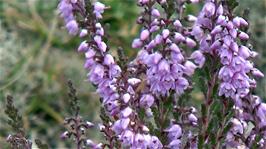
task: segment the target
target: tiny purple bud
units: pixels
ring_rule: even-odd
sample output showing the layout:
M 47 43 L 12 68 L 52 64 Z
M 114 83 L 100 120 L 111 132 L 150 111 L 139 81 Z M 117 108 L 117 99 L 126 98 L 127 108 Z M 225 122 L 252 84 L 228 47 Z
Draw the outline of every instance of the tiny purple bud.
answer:
M 255 68 L 253 68 L 252 71 L 251 71 L 254 76 L 262 78 L 263 76 L 264 78 L 264 74 L 259 70 Z
M 163 37 L 159 34 L 157 34 L 154 40 L 156 41 L 154 42 L 158 45 L 162 43 L 163 41 Z
M 86 59 L 90 59 L 91 58 L 95 55 L 95 51 L 91 49 L 89 49 L 85 54 Z
M 203 9 L 204 13 L 209 17 L 213 16 L 215 13 L 216 7 L 214 3 L 212 2 L 208 2 L 204 5 Z
M 69 34 L 74 35 L 76 35 L 77 34 L 79 29 L 78 26 L 77 22 L 74 20 L 69 21 L 66 25 L 67 30 L 68 29 Z
M 78 52 L 86 52 L 88 49 L 88 45 L 87 41 L 83 41 L 78 48 Z
M 158 71 L 161 72 L 170 72 L 170 66 L 167 61 L 163 59 L 164 60 L 160 60 L 162 61 L 158 64 Z
M 137 78 L 129 78 L 127 82 L 131 85 L 133 85 L 133 86 L 141 82 L 141 80 Z
M 171 32 L 167 29 L 165 29 L 162 31 L 162 35 L 164 39 L 168 38 L 168 37 L 170 33 Z
M 239 56 L 243 57 L 244 59 L 249 58 L 251 53 L 248 47 L 244 46 L 240 46 L 239 51 Z
M 140 100 L 140 105 L 143 107 L 148 108 L 152 106 L 154 102 L 154 97 L 152 95 L 148 94 L 144 94 L 144 96 L 143 94 Z
M 221 5 L 220 4 L 216 11 L 217 16 L 218 15 L 222 15 L 223 13 L 223 6 Z
M 155 25 L 151 27 L 149 31 L 152 32 L 158 31 L 160 28 L 159 26 Z
M 231 42 L 230 46 L 230 50 L 231 49 L 235 52 L 237 53 L 239 49 L 238 46 L 239 45 L 235 42 Z
M 106 52 L 107 46 L 105 42 L 100 42 L 102 43 L 98 44 L 99 49 L 103 52 Z
M 145 132 L 149 132 L 149 128 L 147 126 L 143 125 L 142 127 L 142 131 Z
M 94 5 L 94 11 L 101 13 L 104 11 L 105 7 L 105 5 L 99 2 L 96 2 Z
M 160 13 L 158 9 L 153 9 L 151 13 L 152 15 L 152 16 L 156 17 L 160 17 Z
M 170 50 L 171 50 L 177 53 L 180 53 L 180 49 L 179 48 L 176 44 L 172 43 L 170 47 L 169 46 Z
M 244 32 L 240 32 L 239 35 L 238 35 L 241 40 L 248 40 L 249 39 L 249 35 L 248 34 Z
M 216 34 L 221 32 L 222 31 L 222 27 L 219 25 L 215 27 L 211 32 L 211 34 L 215 35 Z
M 240 17 L 235 17 L 233 20 L 234 25 L 239 28 L 240 26 Z
M 122 117 L 124 117 L 125 118 L 130 116 L 133 110 L 129 107 L 127 107 L 121 111 Z
M 184 69 L 186 75 L 187 74 L 188 76 L 192 76 L 190 75 L 194 74 L 194 72 L 197 67 L 195 64 L 190 61 L 186 61 L 184 65 L 185 67 L 185 71 Z
M 188 120 L 193 124 L 197 124 L 197 120 L 198 120 L 196 116 L 195 115 L 191 113 L 191 114 L 188 115 Z
M 196 46 L 196 42 L 190 38 L 187 37 L 186 40 L 186 45 L 191 48 L 195 47 Z
M 128 103 L 131 97 L 130 98 L 130 94 L 126 93 L 127 94 L 124 94 L 122 98 L 124 102 L 124 103 Z
M 221 47 L 222 43 L 220 40 L 216 40 L 210 47 L 211 52 L 212 51 L 217 49 Z
M 176 28 L 178 28 L 182 27 L 182 25 L 180 21 L 179 20 L 175 20 L 173 24 Z
M 149 37 L 150 33 L 147 29 L 146 29 L 142 31 L 140 35 L 140 39 L 143 41 L 147 39 Z
M 141 40 L 139 39 L 134 39 L 132 43 L 132 48 L 141 48 L 141 47 L 143 44 Z
M 115 63 L 114 60 L 113 56 L 109 54 L 106 54 L 104 58 L 104 64 L 108 66 L 111 65 Z
M 185 41 L 185 37 L 181 34 L 177 32 L 176 32 L 174 36 L 175 43 L 176 42 L 180 42 Z
M 245 27 L 249 25 L 248 23 L 244 18 L 240 17 L 240 24 Z
M 65 139 L 69 137 L 69 133 L 70 132 L 67 131 L 63 132 L 60 136 L 60 138 L 64 140 Z
M 82 29 L 79 35 L 81 38 L 86 36 L 88 34 L 88 30 L 86 29 Z
M 217 24 L 224 25 L 222 26 L 226 25 L 226 17 L 222 15 L 220 15 L 217 20 Z
M 203 54 L 202 55 L 202 51 L 201 53 L 198 49 L 197 51 L 195 51 L 191 54 L 190 58 L 194 60 L 196 64 L 198 64 L 200 69 L 201 67 L 202 69 L 202 65 L 203 66 L 205 62 L 205 58 Z
M 187 17 L 188 21 L 193 22 L 197 21 L 197 17 L 196 17 L 193 15 L 188 15 Z

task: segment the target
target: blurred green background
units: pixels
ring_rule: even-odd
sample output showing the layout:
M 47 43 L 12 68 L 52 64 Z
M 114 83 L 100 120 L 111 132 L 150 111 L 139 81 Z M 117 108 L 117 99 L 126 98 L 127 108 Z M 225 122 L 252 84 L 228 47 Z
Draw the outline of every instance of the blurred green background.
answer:
M 15 104 L 23 116 L 24 126 L 27 131 L 27 135 L 32 139 L 37 138 L 41 139 L 49 144 L 51 148 L 63 148 L 70 147 L 59 138 L 61 132 L 64 130 L 63 123 L 64 116 L 68 116 L 67 80 L 71 79 L 78 90 L 78 95 L 81 101 L 81 112 L 85 119 L 94 122 L 100 122 L 99 115 L 99 104 L 98 97 L 93 86 L 86 81 L 86 71 L 83 69 L 84 55 L 75 51 L 81 41 L 79 38 L 69 36 L 63 26 L 63 21 L 59 18 L 56 9 L 58 2 L 57 0 L 0 0 L 0 148 L 6 148 L 5 137 L 10 133 L 10 129 L 6 124 L 7 117 L 4 114 L 5 96 L 9 94 L 14 96 Z M 114 55 L 116 54 L 115 49 L 119 46 L 124 48 L 128 56 L 133 56 L 138 52 L 130 47 L 132 39 L 137 36 L 140 29 L 135 23 L 139 10 L 134 0 L 105 0 L 104 3 L 111 7 L 105 12 L 103 21 L 108 25 L 108 33 L 110 37 L 108 41 Z M 240 4 L 235 13 L 241 15 L 244 9 L 249 8 L 250 12 L 249 17 L 251 38 L 250 42 L 256 51 L 260 53 L 255 63 L 266 75 L 266 0 L 239 0 Z M 266 100 L 266 78 L 258 80 L 257 94 Z M 96 130 L 92 130 L 89 135 L 93 139 L 98 141 L 101 136 Z M 198 11 L 196 7 L 190 7 L 189 11 L 196 12 Z M 199 98 L 202 96 L 195 94 L 194 98 Z

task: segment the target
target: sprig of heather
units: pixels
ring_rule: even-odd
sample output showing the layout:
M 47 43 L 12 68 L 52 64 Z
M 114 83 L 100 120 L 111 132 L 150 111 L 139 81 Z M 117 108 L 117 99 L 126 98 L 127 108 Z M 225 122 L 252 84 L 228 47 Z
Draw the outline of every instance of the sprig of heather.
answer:
M 145 77 L 140 78 L 145 84 L 142 92 L 143 94 L 140 100 L 140 105 L 145 107 L 147 116 L 152 114 L 149 109 L 152 108 L 159 111 L 159 119 L 154 118 L 160 121 L 159 125 L 160 129 L 161 138 L 168 138 L 168 144 L 164 142 L 165 147 L 174 148 L 181 148 L 182 144 L 181 141 L 182 132 L 181 125 L 191 124 L 195 126 L 197 123 L 197 118 L 195 115 L 195 111 L 184 114 L 181 120 L 172 120 L 171 125 L 166 127 L 163 125 L 169 121 L 166 107 L 161 106 L 169 100 L 173 100 L 169 102 L 175 103 L 175 98 L 177 98 L 184 93 L 185 90 L 189 88 L 189 83 L 188 78 L 193 74 L 195 69 L 201 66 L 205 59 L 203 56 L 198 58 L 201 63 L 200 65 L 196 65 L 184 56 L 184 50 L 180 47 L 191 48 L 197 46 L 194 40 L 190 38 L 186 28 L 182 24 L 182 15 L 184 3 L 191 2 L 195 3 L 199 1 L 177 1 L 172 4 L 164 0 L 152 1 L 139 0 L 138 4 L 143 10 L 137 21 L 142 27 L 139 37 L 133 40 L 132 47 L 140 50 L 137 57 L 134 61 L 133 67 L 138 70 L 143 70 L 141 71 L 137 71 L 137 76 L 141 76 L 145 73 Z M 168 10 L 170 11 L 172 5 L 174 5 L 178 11 L 179 19 L 171 17 L 175 11 L 171 12 L 165 12 Z M 168 97 L 173 95 L 176 97 L 172 99 L 168 99 Z M 159 12 L 160 8 L 165 11 Z M 181 123 L 180 125 L 176 123 Z
M 83 18 L 80 35 L 82 37 L 89 37 L 86 41 L 82 42 L 77 51 L 85 52 L 86 59 L 85 68 L 90 70 L 88 77 L 91 82 L 97 86 L 97 91 L 100 95 L 102 104 L 104 106 L 107 113 L 114 121 L 109 124 L 112 130 L 115 134 L 116 138 L 120 140 L 124 146 L 136 147 L 145 146 L 149 146 L 155 143 L 159 142 L 159 140 L 149 135 L 147 127 L 143 125 L 139 119 L 136 111 L 136 107 L 133 102 L 133 98 L 136 98 L 134 89 L 140 81 L 135 78 L 130 78 L 126 69 L 122 71 L 126 71 L 121 74 L 121 69 L 116 63 L 114 59 L 108 52 L 108 48 L 105 42 L 103 41 L 104 37 L 104 29 L 99 21 L 102 17 L 101 15 L 106 7 L 105 5 L 99 2 L 92 4 L 88 1 L 86 1 L 86 12 L 88 15 Z M 109 145 L 110 149 L 114 147 L 112 141 Z M 117 139 L 111 139 L 107 139 L 115 141 Z M 104 135 L 108 137 L 107 133 Z
M 18 149 L 31 149 L 32 147 L 32 142 L 26 138 L 25 133 L 23 128 L 23 124 L 22 117 L 19 115 L 18 110 L 14 105 L 13 102 L 13 97 L 11 96 L 7 96 L 6 110 L 5 111 L 6 114 L 9 118 L 8 123 L 13 129 L 15 133 L 16 134 L 9 135 L 6 140 L 11 146 L 11 148 Z
M 215 65 L 220 65 L 220 69 L 218 74 L 216 73 L 220 82 L 219 91 L 219 95 L 228 99 L 232 99 L 234 103 L 234 108 L 235 114 L 231 121 L 232 126 L 226 137 L 226 147 L 238 147 L 242 146 L 251 147 L 253 145 L 254 138 L 259 135 L 264 138 L 264 135 L 259 131 L 255 131 L 256 129 L 261 128 L 261 122 L 265 121 L 265 114 L 257 111 L 263 111 L 264 104 L 258 99 L 254 101 L 254 97 L 250 91 L 256 87 L 256 82 L 253 77 L 263 77 L 264 75 L 255 67 L 251 61 L 257 54 L 255 51 L 253 51 L 242 43 L 247 41 L 249 39 L 249 35 L 241 30 L 248 27 L 248 23 L 244 18 L 232 15 L 232 8 L 228 5 L 228 1 L 219 1 L 207 0 L 195 23 L 191 33 L 197 39 L 200 44 L 199 49 L 192 54 L 192 57 L 196 57 L 196 55 L 201 55 L 210 56 Z M 248 125 L 249 121 L 253 123 L 255 127 L 248 136 L 249 137 L 244 136 L 245 132 L 249 126 Z M 261 147 L 265 147 L 264 143 L 260 143 Z M 255 105 L 260 105 L 258 110 Z M 265 142 L 262 138 L 260 141 Z
M 77 149 L 80 149 L 88 147 L 95 149 L 101 149 L 103 145 L 102 143 L 97 144 L 95 143 L 91 140 L 86 138 L 86 130 L 90 129 L 90 128 L 94 127 L 94 124 L 88 121 L 84 121 L 82 117 L 80 115 L 80 110 L 79 103 L 78 105 L 79 100 L 76 94 L 76 90 L 73 86 L 73 83 L 70 81 L 68 82 L 69 92 L 68 94 L 70 98 L 70 105 L 71 113 L 74 114 L 70 117 L 66 117 L 64 123 L 68 129 L 68 130 L 62 133 L 61 136 L 61 137 L 63 140 L 69 138 L 74 138 L 74 139 L 76 146 Z

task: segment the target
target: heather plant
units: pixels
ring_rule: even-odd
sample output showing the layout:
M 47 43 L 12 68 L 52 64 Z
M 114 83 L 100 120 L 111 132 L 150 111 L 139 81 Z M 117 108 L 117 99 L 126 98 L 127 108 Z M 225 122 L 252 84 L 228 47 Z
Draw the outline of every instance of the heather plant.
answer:
M 100 97 L 101 109 L 100 116 L 103 122 L 99 124 L 99 131 L 103 133 L 104 140 L 100 143 L 96 143 L 85 136 L 86 131 L 95 125 L 90 122 L 84 121 L 80 114 L 76 92 L 71 82 L 68 83 L 72 116 L 64 120 L 69 129 L 61 134 L 62 139 L 73 138 L 77 149 L 86 148 L 154 148 L 158 149 L 165 148 L 265 148 L 266 105 L 254 92 L 257 78 L 264 77 L 263 73 L 255 67 L 252 61 L 258 54 L 248 43 L 249 36 L 246 32 L 249 24 L 245 18 L 234 15 L 233 11 L 238 3 L 234 0 L 204 0 L 201 11 L 197 14 L 185 14 L 188 5 L 198 5 L 199 0 L 180 0 L 176 1 L 166 0 L 138 0 L 137 4 L 142 10 L 136 22 L 141 26 L 141 32 L 132 42 L 132 49 L 139 49 L 135 58 L 129 58 L 125 56 L 123 48 L 119 47 L 117 51 L 118 57 L 113 56 L 110 51 L 108 29 L 102 21 L 104 11 L 111 8 L 100 2 L 87 0 L 60 0 L 58 7 L 61 16 L 64 20 L 66 28 L 71 35 L 78 36 L 83 40 L 76 51 L 84 53 L 85 57 L 84 69 L 88 71 L 87 80 L 93 84 Z M 197 89 L 201 91 L 204 99 L 199 107 L 191 100 L 192 92 Z M 13 106 L 7 106 L 12 112 Z M 22 119 L 13 115 L 14 119 Z M 20 137 L 27 141 L 24 135 Z

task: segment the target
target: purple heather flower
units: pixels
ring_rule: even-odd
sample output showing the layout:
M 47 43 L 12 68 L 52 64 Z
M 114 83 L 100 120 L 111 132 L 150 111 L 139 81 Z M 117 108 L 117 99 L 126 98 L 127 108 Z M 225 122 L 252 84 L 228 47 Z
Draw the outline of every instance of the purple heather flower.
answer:
M 154 101 L 154 97 L 152 95 L 148 94 L 144 94 L 144 96 L 143 94 L 140 100 L 140 104 L 142 107 L 149 108 L 153 105 Z
M 79 29 L 77 22 L 74 20 L 69 21 L 66 25 L 67 30 L 68 28 L 69 34 L 73 35 L 76 35 L 78 33 Z
M 102 17 L 102 15 L 100 15 L 104 12 L 105 6 L 105 5 L 99 2 L 95 2 L 97 3 L 94 3 L 94 12 L 93 10 L 94 14 L 95 12 L 96 18 L 101 19 Z
M 132 145 L 134 140 L 134 136 L 135 134 L 130 130 L 126 130 L 121 134 L 121 138 L 120 138 L 122 141 L 124 146 L 128 146 Z
M 176 28 L 178 28 L 182 27 L 182 25 L 180 21 L 181 20 L 175 20 L 173 24 Z
M 185 40 L 187 46 L 191 48 L 195 47 L 196 46 L 196 42 L 190 38 L 187 37 Z
M 204 64 L 206 59 L 205 58 L 203 54 L 202 55 L 201 51 L 197 50 L 198 51 L 194 51 L 191 55 L 190 58 L 194 60 L 195 63 L 199 65 L 199 66 L 197 67 L 202 68 Z
M 182 143 L 180 139 L 176 139 L 172 141 L 171 141 L 168 146 L 170 149 L 180 149 L 182 145 Z
M 152 16 L 156 17 L 160 17 L 160 13 L 158 9 L 152 9 L 151 13 L 152 15 Z
M 114 60 L 113 56 L 109 54 L 106 54 L 104 58 L 104 62 L 103 63 L 108 66 L 114 64 L 115 63 Z
M 141 80 L 137 78 L 130 78 L 130 80 L 129 78 L 127 82 L 129 83 L 129 84 L 134 86 L 135 85 L 141 82 Z
M 192 113 L 188 115 L 188 119 L 190 122 L 191 123 L 194 125 L 197 125 L 197 121 L 198 121 L 197 117 L 193 114 Z
M 162 32 L 162 36 L 164 40 L 165 39 L 169 36 L 170 32 L 168 29 L 164 29 Z
M 185 69 L 184 68 L 184 73 L 188 75 L 188 76 L 192 76 L 190 75 L 194 74 L 194 72 L 197 67 L 195 64 L 190 61 L 186 61 L 184 65 Z
M 142 31 L 140 35 L 140 39 L 143 41 L 147 39 L 149 37 L 150 33 L 147 29 L 146 29 Z
M 129 93 L 127 93 L 123 95 L 122 98 L 124 102 L 124 103 L 128 103 L 131 97 Z
M 259 118 L 260 118 L 261 122 L 265 123 L 263 124 L 266 125 L 266 104 L 264 103 L 262 103 L 258 105 L 260 106 L 257 107 L 257 113 L 256 113 Z
M 251 72 L 253 76 L 261 78 L 264 77 L 264 74 L 259 70 L 255 68 L 253 68 Z
M 133 110 L 129 107 L 127 107 L 121 111 L 121 113 L 122 117 L 127 118 L 125 117 L 129 117 L 129 114 L 130 116 Z
M 203 10 L 207 16 L 208 17 L 210 17 L 214 15 L 216 10 L 216 7 L 214 3 L 212 2 L 208 2 L 204 5 Z
M 130 122 L 130 119 L 128 118 L 123 118 L 121 119 L 120 119 L 116 121 L 115 122 L 112 127 L 112 130 L 117 134 L 121 134 L 125 129 L 126 131 L 126 129 L 128 126 Z
M 185 37 L 181 34 L 177 32 L 175 32 L 174 39 L 175 42 L 181 42 L 185 41 Z
M 88 49 L 89 48 L 88 45 L 87 41 L 83 41 L 80 45 L 78 49 L 79 52 L 86 52 Z
M 153 136 L 151 137 L 150 148 L 158 149 L 162 149 L 163 147 L 162 143 L 160 141 L 156 136 Z
M 81 38 L 87 36 L 88 34 L 88 30 L 86 29 L 82 29 L 79 35 Z
M 99 84 L 102 80 L 104 77 L 104 67 L 102 65 L 98 64 L 96 65 L 92 68 L 92 69 L 89 74 L 90 81 L 94 83 L 95 84 Z
M 132 43 L 132 48 L 140 48 L 143 44 L 143 42 L 139 39 L 134 39 Z
M 248 40 L 249 39 L 249 35 L 244 32 L 240 32 L 239 35 L 238 35 L 241 40 Z
M 177 53 L 180 53 L 181 51 L 179 47 L 174 43 L 173 42 L 169 48 L 171 48 L 169 49 Z
M 182 134 L 182 129 L 178 124 L 174 124 L 172 125 L 167 129 L 164 131 L 168 133 L 168 135 L 167 135 L 169 140 L 175 140 L 180 138 Z

